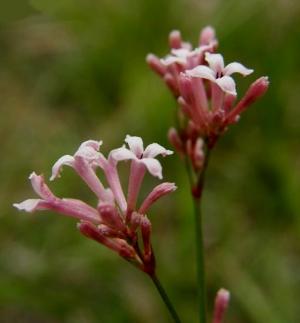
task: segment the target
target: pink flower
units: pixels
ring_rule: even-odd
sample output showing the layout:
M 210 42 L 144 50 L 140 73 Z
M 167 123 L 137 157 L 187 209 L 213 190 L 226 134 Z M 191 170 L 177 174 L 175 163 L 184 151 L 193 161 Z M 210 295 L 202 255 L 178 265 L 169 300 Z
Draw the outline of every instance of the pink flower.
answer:
M 34 190 L 40 198 L 36 199 L 29 199 L 14 205 L 17 209 L 32 212 L 39 210 L 48 210 L 57 212 L 61 214 L 75 218 L 80 221 L 78 227 L 81 233 L 113 250 L 139 268 L 149 274 L 154 274 L 155 264 L 151 243 L 151 224 L 146 214 L 153 203 L 161 197 L 175 190 L 176 186 L 172 183 L 164 183 L 157 186 L 146 198 L 139 209 L 136 209 L 136 202 L 146 169 L 154 176 L 162 179 L 162 168 L 160 162 L 154 158 L 160 154 L 164 156 L 173 153 L 156 143 L 148 145 L 144 151 L 142 138 L 127 136 L 125 140 L 128 144 L 130 149 L 123 147 L 113 150 L 106 159 L 99 151 L 102 142 L 91 140 L 82 143 L 74 155 L 65 155 L 58 159 L 52 169 L 51 181 L 60 176 L 63 165 L 71 166 L 95 194 L 97 198 L 97 206 L 93 207 L 79 200 L 67 198 L 60 198 L 54 195 L 45 182 L 43 176 L 32 173 L 29 177 Z M 131 168 L 129 177 L 128 196 L 126 201 L 117 170 L 117 162 L 131 159 Z M 101 168 L 105 175 L 109 187 L 105 188 L 96 174 L 96 168 Z M 139 246 L 138 235 L 139 230 L 143 241 L 143 251 Z
M 192 49 L 191 45 L 182 41 L 180 33 L 174 30 L 170 35 L 169 40 L 171 51 L 165 58 L 159 59 L 150 53 L 147 58 L 148 65 L 163 79 L 177 99 L 180 110 L 178 124 L 180 125 L 178 129 L 170 128 L 169 139 L 181 156 L 187 156 L 190 161 L 195 172 L 200 172 L 204 164 L 206 149 L 210 150 L 214 146 L 218 139 L 227 129 L 228 125 L 237 122 L 241 113 L 265 93 L 269 84 L 267 77 L 262 77 L 253 82 L 246 93 L 238 103 L 234 104 L 237 97 L 236 84 L 231 74 L 238 73 L 244 76 L 249 75 L 254 71 L 235 61 L 225 66 L 223 56 L 215 52 L 217 45 L 214 29 L 206 26 L 201 32 L 198 48 Z M 203 150 L 201 142 L 203 142 Z
M 114 150 L 110 153 L 109 158 L 112 162 L 117 163 L 124 160 L 131 160 L 131 167 L 129 180 L 127 200 L 128 204 L 127 208 L 128 216 L 134 210 L 138 194 L 145 174 L 146 170 L 148 170 L 150 174 L 162 180 L 162 167 L 159 161 L 155 158 L 159 155 L 165 156 L 169 155 L 173 153 L 172 151 L 166 149 L 160 145 L 156 143 L 150 144 L 144 150 L 143 142 L 140 137 L 131 136 L 127 135 L 124 141 L 128 144 L 129 148 L 123 147 Z
M 124 146 L 120 148 L 114 150 L 110 152 L 109 159 L 117 163 L 117 162 L 125 160 L 133 160 L 138 164 L 144 169 L 149 171 L 151 175 L 162 179 L 162 167 L 159 161 L 154 158 L 160 155 L 165 156 L 173 154 L 173 152 L 166 149 L 160 145 L 156 143 L 150 144 L 144 150 L 142 139 L 139 137 L 127 135 L 124 141 L 129 145 L 129 149 Z
M 99 199 L 100 200 L 105 201 L 112 202 L 113 198 L 112 193 L 110 189 L 105 189 L 97 176 L 94 169 L 98 166 L 97 162 L 101 155 L 98 150 L 102 144 L 102 141 L 98 142 L 99 141 L 89 140 L 84 142 L 83 142 L 73 156 L 69 155 L 65 155 L 58 159 L 54 165 L 52 169 L 52 175 L 50 180 L 54 180 L 55 178 L 59 177 L 63 166 L 66 165 L 72 167 L 86 183 Z
M 237 95 L 236 90 L 235 82 L 232 77 L 229 76 L 234 73 L 238 73 L 244 76 L 251 74 L 254 70 L 246 68 L 246 67 L 240 63 L 236 62 L 231 63 L 224 67 L 224 60 L 222 54 L 217 54 L 205 53 L 205 59 L 209 66 L 203 65 L 199 65 L 191 70 L 187 70 L 185 73 L 190 76 L 199 78 L 206 79 L 217 84 L 224 92 L 235 96 Z
M 178 82 L 180 73 L 188 69 L 192 69 L 200 64 L 204 64 L 204 54 L 207 52 L 214 52 L 217 46 L 217 42 L 214 29 L 212 27 L 208 26 L 201 31 L 199 39 L 199 47 L 193 49 L 191 44 L 183 41 L 179 31 L 172 31 L 169 36 L 169 42 L 171 49 L 170 54 L 161 59 L 152 54 L 149 54 L 146 59 L 150 67 L 161 77 L 162 77 L 167 85 L 177 98 L 179 94 L 179 86 Z

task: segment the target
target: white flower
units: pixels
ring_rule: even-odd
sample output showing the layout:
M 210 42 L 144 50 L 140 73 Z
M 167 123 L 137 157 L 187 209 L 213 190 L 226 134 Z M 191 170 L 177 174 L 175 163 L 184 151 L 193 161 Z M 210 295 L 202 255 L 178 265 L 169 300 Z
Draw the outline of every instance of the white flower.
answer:
M 135 160 L 138 164 L 143 164 L 150 173 L 154 176 L 162 180 L 162 167 L 159 161 L 155 157 L 159 155 L 165 156 L 173 154 L 173 152 L 166 149 L 157 143 L 153 143 L 149 145 L 144 149 L 143 142 L 140 137 L 126 135 L 125 141 L 128 145 L 129 149 L 124 146 L 120 148 L 112 150 L 109 156 L 109 161 L 112 161 L 116 163 L 123 160 Z
M 190 70 L 186 70 L 186 74 L 190 76 L 195 77 L 207 79 L 215 83 L 225 92 L 235 96 L 237 95 L 236 90 L 235 82 L 230 75 L 234 73 L 239 73 L 244 76 L 251 74 L 254 70 L 246 68 L 242 63 L 234 62 L 224 66 L 224 60 L 222 54 L 212 54 L 207 52 L 205 55 L 205 59 L 210 66 L 200 65 Z

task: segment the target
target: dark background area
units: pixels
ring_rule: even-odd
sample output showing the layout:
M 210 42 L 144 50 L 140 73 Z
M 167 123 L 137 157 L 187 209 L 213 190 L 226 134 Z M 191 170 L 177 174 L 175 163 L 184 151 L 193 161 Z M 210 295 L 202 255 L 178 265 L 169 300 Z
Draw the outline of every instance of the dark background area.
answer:
M 27 176 L 34 170 L 49 177 L 52 165 L 62 154 L 72 154 L 85 139 L 103 139 L 103 152 L 121 146 L 126 134 L 143 136 L 145 143 L 158 142 L 170 148 L 165 134 L 174 121 L 175 102 L 164 85 L 145 63 L 145 55 L 150 51 L 162 56 L 168 52 L 167 39 L 169 31 L 175 28 L 182 31 L 184 38 L 196 44 L 200 29 L 209 24 L 215 27 L 220 44 L 219 50 L 227 62 L 239 61 L 256 72 L 245 79 L 236 76 L 240 96 L 254 79 L 262 75 L 270 76 L 271 86 L 265 97 L 249 109 L 218 143 L 210 162 L 204 199 L 204 215 L 209 309 L 211 314 L 214 295 L 221 286 L 230 289 L 232 297 L 226 321 L 233 323 L 294 323 L 300 321 L 300 242 L 300 152 L 299 148 L 300 118 L 299 58 L 300 46 L 300 3 L 295 0 L 206 1 L 160 0 L 127 1 L 115 0 L 60 0 L 35 0 L 29 1 L 13 0 L 0 3 L 0 151 L 0 322 L 80 323 L 107 322 L 169 322 L 169 317 L 148 278 L 108 250 L 81 236 L 77 231 L 75 221 L 47 212 L 32 215 L 19 212 L 12 208 L 12 203 L 34 196 Z M 153 224 L 153 236 L 159 275 L 185 322 L 196 322 L 196 303 L 193 222 L 187 179 L 180 159 L 176 155 L 162 160 L 165 180 L 177 182 L 178 191 L 158 203 L 149 214 Z M 94 204 L 93 196 L 71 169 L 65 169 L 62 179 L 50 184 L 58 196 L 77 197 Z M 144 196 L 157 181 L 147 176 L 143 188 Z M 129 170 L 125 164 L 121 171 Z

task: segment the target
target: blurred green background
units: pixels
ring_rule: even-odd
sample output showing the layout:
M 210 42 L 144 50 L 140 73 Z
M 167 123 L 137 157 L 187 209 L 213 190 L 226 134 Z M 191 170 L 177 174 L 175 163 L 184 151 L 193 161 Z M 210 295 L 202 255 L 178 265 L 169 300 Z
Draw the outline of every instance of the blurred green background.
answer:
M 32 170 L 49 177 L 52 164 L 63 154 L 73 153 L 81 141 L 92 138 L 104 140 L 103 152 L 121 145 L 126 134 L 142 136 L 147 144 L 156 141 L 169 147 L 165 134 L 172 123 L 176 105 L 167 89 L 145 64 L 145 56 L 150 51 L 164 56 L 168 51 L 167 34 L 174 28 L 182 30 L 184 38 L 196 43 L 200 29 L 209 23 L 216 28 L 221 50 L 227 62 L 236 60 L 255 70 L 254 75 L 244 79 L 238 77 L 238 88 L 241 94 L 250 82 L 262 75 L 270 76 L 271 85 L 267 95 L 244 114 L 238 125 L 233 126 L 217 145 L 210 163 L 204 200 L 204 211 L 209 309 L 211 314 L 214 295 L 219 287 L 231 290 L 232 297 L 226 323 L 294 323 L 300 321 L 300 198 L 300 153 L 299 146 L 300 124 L 300 79 L 299 75 L 300 31 L 300 2 L 295 0 L 204 1 L 188 0 L 122 0 L 31 0 L 9 0 L 0 3 L 0 141 L 1 147 L 0 170 L 0 321 L 4 323 L 19 322 L 66 323 L 123 322 L 169 322 L 169 317 L 148 278 L 108 250 L 78 234 L 75 221 L 46 212 L 32 215 L 19 212 L 12 208 L 12 203 L 34 196 L 27 177 Z M 174 156 L 163 160 L 165 180 L 176 182 L 179 188 L 173 195 L 159 202 L 149 215 L 153 223 L 153 236 L 159 275 L 185 322 L 196 322 L 196 300 L 192 210 L 185 173 L 178 157 Z M 77 197 L 95 204 L 94 197 L 70 169 L 65 169 L 63 178 L 50 185 L 59 196 Z M 148 176 L 143 187 L 144 196 L 157 181 Z

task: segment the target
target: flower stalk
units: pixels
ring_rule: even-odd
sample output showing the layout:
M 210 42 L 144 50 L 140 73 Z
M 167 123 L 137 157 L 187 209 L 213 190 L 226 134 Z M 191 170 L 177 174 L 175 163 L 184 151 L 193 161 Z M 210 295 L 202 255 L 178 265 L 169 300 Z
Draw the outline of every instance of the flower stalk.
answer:
M 156 288 L 160 296 L 168 310 L 175 323 L 181 323 L 181 321 L 176 311 L 162 285 L 156 275 L 155 274 L 151 276 L 150 277 Z

